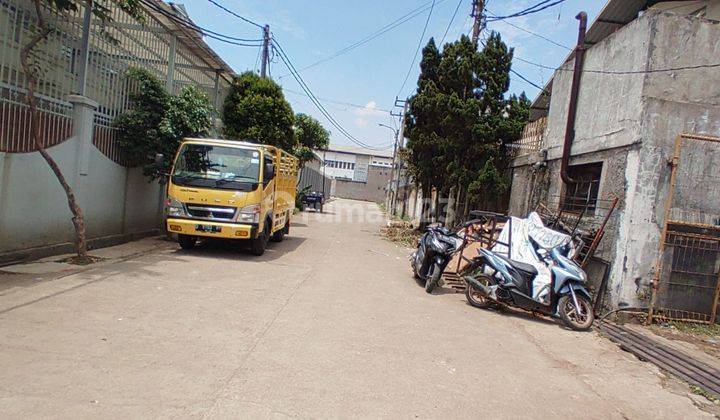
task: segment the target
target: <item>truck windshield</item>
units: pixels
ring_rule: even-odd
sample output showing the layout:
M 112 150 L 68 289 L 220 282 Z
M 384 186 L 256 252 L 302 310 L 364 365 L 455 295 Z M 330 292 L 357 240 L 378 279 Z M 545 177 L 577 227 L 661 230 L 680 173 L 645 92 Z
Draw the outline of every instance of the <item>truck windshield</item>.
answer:
M 260 164 L 260 152 L 257 150 L 198 144 L 185 144 L 180 151 L 173 169 L 172 177 L 174 184 L 231 189 L 245 189 L 258 183 Z

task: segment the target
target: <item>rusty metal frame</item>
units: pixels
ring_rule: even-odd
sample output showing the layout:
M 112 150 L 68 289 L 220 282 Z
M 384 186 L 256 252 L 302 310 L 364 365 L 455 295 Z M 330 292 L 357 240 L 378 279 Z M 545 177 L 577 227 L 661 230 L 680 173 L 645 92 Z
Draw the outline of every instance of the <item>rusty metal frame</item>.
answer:
M 471 214 L 474 218 L 467 222 L 467 226 L 463 227 L 461 230 L 463 234 L 463 242 L 461 246 L 453 255 L 458 255 L 458 260 L 455 266 L 454 272 L 448 272 L 448 266 L 442 276 L 443 280 L 452 287 L 458 290 L 465 290 L 465 285 L 460 267 L 464 263 L 471 263 L 474 257 L 467 258 L 464 253 L 470 243 L 480 243 L 481 247 L 489 249 L 498 244 L 507 246 L 509 251 L 512 238 L 512 234 L 510 233 L 508 243 L 497 240 L 500 232 L 498 228 L 502 222 L 510 225 L 510 230 L 512 230 L 512 218 L 504 214 L 481 211 L 472 211 Z M 474 227 L 479 226 L 479 230 Z
M 685 140 L 693 140 L 713 142 L 720 144 L 720 137 L 711 136 L 686 133 L 682 133 L 675 137 L 673 156 L 667 162 L 671 166 L 670 183 L 667 196 L 665 200 L 663 211 L 663 227 L 659 242 L 659 253 L 654 268 L 652 283 L 652 289 L 651 300 L 646 321 L 647 325 L 651 324 L 654 318 L 663 319 L 668 318 L 658 313 L 657 302 L 659 284 L 663 269 L 662 261 L 665 251 L 668 234 L 668 225 L 679 225 L 712 228 L 717 229 L 717 226 L 707 225 L 676 220 L 670 220 L 670 214 L 677 181 L 677 170 L 679 166 L 683 142 Z M 713 301 L 709 320 L 696 319 L 694 316 L 684 320 L 694 322 L 714 324 L 716 320 L 718 300 L 720 296 L 720 275 L 714 290 Z M 672 319 L 681 319 L 682 317 L 672 317 Z

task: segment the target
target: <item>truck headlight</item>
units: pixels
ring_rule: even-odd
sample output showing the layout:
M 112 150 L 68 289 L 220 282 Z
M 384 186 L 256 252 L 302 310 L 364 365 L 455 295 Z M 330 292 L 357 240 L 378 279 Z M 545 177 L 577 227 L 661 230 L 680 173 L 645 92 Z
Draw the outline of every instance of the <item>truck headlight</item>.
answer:
M 166 214 L 171 217 L 186 217 L 187 215 L 184 208 L 183 204 L 177 200 L 172 197 L 168 197 L 166 201 Z
M 259 223 L 260 215 L 260 204 L 254 204 L 252 205 L 246 206 L 241 209 L 238 216 L 238 222 L 255 223 Z

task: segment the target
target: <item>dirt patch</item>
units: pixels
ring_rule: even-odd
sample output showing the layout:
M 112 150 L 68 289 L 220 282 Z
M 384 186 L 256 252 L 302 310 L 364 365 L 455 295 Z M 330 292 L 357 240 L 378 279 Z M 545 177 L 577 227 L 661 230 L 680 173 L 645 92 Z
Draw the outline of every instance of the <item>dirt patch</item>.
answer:
M 380 228 L 380 235 L 384 238 L 392 242 L 414 248 L 417 244 L 418 240 L 422 234 L 413 228 L 409 223 L 400 221 L 393 221 L 388 223 L 388 226 Z
M 54 261 L 54 262 L 71 264 L 73 265 L 84 266 L 100 262 L 105 260 L 105 258 L 94 256 L 88 256 L 83 258 L 77 256 L 73 256 Z
M 720 358 L 720 326 L 716 325 L 706 325 L 683 323 L 665 323 L 667 324 L 652 325 L 650 328 L 652 332 L 662 337 L 672 340 L 677 340 L 687 342 L 696 346 L 703 351 L 713 357 Z

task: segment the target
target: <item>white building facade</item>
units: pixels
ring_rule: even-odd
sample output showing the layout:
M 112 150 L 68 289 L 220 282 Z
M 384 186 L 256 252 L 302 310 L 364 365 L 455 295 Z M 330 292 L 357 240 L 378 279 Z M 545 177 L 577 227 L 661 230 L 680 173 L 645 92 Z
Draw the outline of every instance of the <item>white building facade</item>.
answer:
M 331 146 L 326 150 L 315 150 L 315 152 L 324 162 L 325 175 L 333 179 L 342 179 L 360 182 L 366 182 L 368 177 L 368 171 L 370 167 L 380 167 L 391 168 L 392 164 L 392 151 L 379 151 L 368 149 L 354 147 L 340 146 Z

